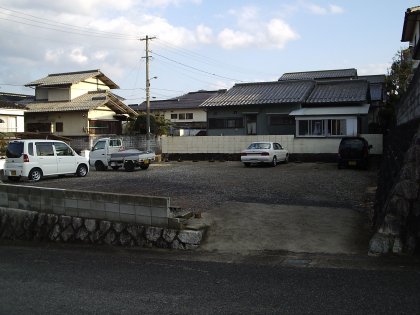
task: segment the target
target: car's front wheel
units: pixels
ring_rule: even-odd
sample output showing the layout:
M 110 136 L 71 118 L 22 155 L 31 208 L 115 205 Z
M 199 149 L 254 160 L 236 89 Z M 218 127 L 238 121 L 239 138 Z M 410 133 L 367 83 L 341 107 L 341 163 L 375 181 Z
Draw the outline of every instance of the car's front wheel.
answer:
M 96 171 L 105 171 L 105 165 L 100 161 L 96 161 L 95 163 L 95 167 Z
M 39 181 L 42 177 L 43 175 L 42 170 L 38 168 L 34 168 L 29 172 L 28 179 L 35 182 Z
M 77 169 L 76 174 L 79 177 L 85 177 L 87 175 L 88 171 L 88 169 L 86 165 L 82 164 L 80 165 L 79 165 Z

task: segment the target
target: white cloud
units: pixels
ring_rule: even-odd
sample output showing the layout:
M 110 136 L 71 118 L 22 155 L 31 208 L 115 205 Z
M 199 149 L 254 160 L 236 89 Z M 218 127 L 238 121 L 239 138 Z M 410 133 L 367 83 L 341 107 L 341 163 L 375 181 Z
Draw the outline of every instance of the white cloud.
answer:
M 334 4 L 330 4 L 327 6 L 322 6 L 312 3 L 305 1 L 298 1 L 300 2 L 296 5 L 308 11 L 313 14 L 318 15 L 329 15 L 340 14 L 344 13 L 344 9 L 343 8 L 339 6 Z
M 344 13 L 344 9 L 341 7 L 336 5 L 332 5 L 332 3 L 329 7 L 329 10 L 331 14 L 340 14 Z
M 270 20 L 260 16 L 260 12 L 258 8 L 250 6 L 248 6 L 235 10 L 230 10 L 228 14 L 235 16 L 236 18 L 237 29 L 229 28 L 225 28 L 217 35 L 219 45 L 226 49 L 231 49 L 249 47 L 253 46 L 259 48 L 276 48 L 280 49 L 284 48 L 289 41 L 298 39 L 299 35 L 283 20 L 278 18 L 274 18 Z
M 87 62 L 89 58 L 83 53 L 83 48 L 73 48 L 69 55 L 70 60 L 71 60 L 76 63 L 83 64 L 87 63 Z
M 228 49 L 247 47 L 255 43 L 255 38 L 251 35 L 247 33 L 239 31 L 236 31 L 226 28 L 220 32 L 218 36 L 219 43 L 223 48 Z
M 54 63 L 58 63 L 59 62 L 61 57 L 63 54 L 64 53 L 62 49 L 48 49 L 45 54 L 45 61 Z
M 268 37 L 277 48 L 282 48 L 290 41 L 299 39 L 299 35 L 295 32 L 292 29 L 288 24 L 283 21 L 279 19 L 272 19 L 267 25 L 267 30 L 269 35 Z
M 204 25 L 200 25 L 196 27 L 196 35 L 198 42 L 206 44 L 209 44 L 213 42 L 213 33 L 212 29 Z

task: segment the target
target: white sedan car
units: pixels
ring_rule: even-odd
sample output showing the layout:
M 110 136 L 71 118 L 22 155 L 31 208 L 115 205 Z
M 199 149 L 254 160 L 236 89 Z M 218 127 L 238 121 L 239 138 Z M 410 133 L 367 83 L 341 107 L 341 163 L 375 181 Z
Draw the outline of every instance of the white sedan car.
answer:
M 288 162 L 289 156 L 287 149 L 284 149 L 279 143 L 271 142 L 254 142 L 249 145 L 247 149 L 241 152 L 241 162 L 247 167 L 254 163 L 269 163 L 273 166 L 276 166 L 280 161 L 286 163 Z

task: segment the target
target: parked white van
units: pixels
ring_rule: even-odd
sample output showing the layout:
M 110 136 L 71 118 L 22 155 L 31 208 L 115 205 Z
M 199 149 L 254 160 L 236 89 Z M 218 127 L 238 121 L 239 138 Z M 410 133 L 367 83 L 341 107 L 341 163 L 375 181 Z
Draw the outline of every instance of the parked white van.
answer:
M 11 181 L 18 181 L 23 177 L 33 181 L 38 181 L 44 176 L 70 174 L 74 174 L 80 177 L 86 176 L 89 170 L 88 162 L 86 158 L 78 155 L 72 148 L 62 141 L 50 140 L 42 140 L 36 139 L 26 140 L 16 140 L 9 142 L 6 152 L 6 159 L 4 167 L 4 175 Z

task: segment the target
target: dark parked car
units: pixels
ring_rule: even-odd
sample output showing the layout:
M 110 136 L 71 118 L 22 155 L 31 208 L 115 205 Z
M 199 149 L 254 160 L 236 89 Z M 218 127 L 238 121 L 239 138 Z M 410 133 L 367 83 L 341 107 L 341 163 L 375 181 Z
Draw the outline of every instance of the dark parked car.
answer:
M 373 146 L 368 144 L 367 140 L 361 137 L 346 137 L 341 140 L 339 147 L 338 158 L 338 169 L 349 166 L 358 167 L 365 169 L 369 168 L 369 151 Z

